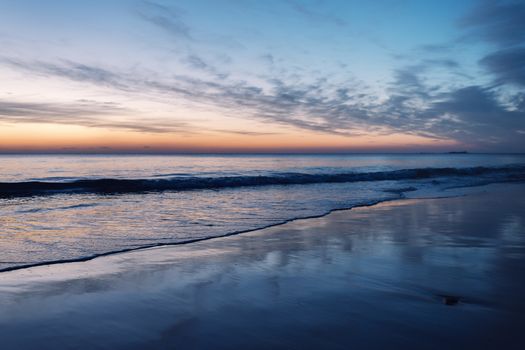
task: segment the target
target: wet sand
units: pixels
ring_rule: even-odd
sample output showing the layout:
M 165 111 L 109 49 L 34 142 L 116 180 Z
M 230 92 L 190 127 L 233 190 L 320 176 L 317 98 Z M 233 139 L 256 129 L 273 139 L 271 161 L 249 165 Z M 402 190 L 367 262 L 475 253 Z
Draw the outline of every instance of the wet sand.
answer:
M 156 248 L 98 258 L 91 261 L 30 268 L 0 274 L 0 349 L 6 349 L 284 349 L 524 349 L 525 343 L 525 185 L 494 185 L 474 190 L 475 194 L 454 198 L 394 201 L 364 208 L 336 212 L 321 218 L 299 220 L 279 226 L 240 235 L 180 246 Z

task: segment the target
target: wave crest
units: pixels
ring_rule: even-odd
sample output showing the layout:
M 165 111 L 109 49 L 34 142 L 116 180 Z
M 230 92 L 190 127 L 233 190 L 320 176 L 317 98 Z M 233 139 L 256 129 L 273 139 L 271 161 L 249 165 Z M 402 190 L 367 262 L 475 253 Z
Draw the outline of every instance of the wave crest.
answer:
M 525 181 L 525 165 L 510 165 L 501 167 L 442 168 L 421 168 L 371 172 L 352 172 L 328 174 L 290 173 L 283 174 L 252 176 L 196 177 L 175 177 L 160 179 L 116 179 L 112 178 L 96 179 L 84 179 L 67 182 L 36 181 L 16 182 L 0 182 L 0 197 L 14 197 L 57 194 L 58 193 L 122 193 L 195 190 L 280 185 L 291 185 L 369 181 L 429 179 L 443 177 L 495 176 L 498 181 Z

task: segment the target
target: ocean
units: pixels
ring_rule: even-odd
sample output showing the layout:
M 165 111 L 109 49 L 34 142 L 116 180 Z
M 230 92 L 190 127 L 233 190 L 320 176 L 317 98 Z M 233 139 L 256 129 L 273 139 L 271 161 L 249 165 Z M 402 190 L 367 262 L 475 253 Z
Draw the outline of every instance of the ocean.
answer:
M 111 253 L 169 244 L 185 244 L 209 238 L 235 234 L 283 223 L 299 218 L 322 216 L 332 211 L 403 198 L 450 196 L 460 195 L 463 188 L 493 183 L 525 181 L 525 155 L 495 154 L 375 154 L 371 155 L 63 155 L 0 155 L 0 271 L 50 263 L 84 260 Z

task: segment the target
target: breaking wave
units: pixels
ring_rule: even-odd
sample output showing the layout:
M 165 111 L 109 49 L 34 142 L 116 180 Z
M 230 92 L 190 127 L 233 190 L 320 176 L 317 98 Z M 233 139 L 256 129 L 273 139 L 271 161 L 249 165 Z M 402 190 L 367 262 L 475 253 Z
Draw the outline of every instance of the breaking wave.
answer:
M 407 180 L 429 179 L 447 177 L 484 177 L 496 182 L 519 181 L 525 181 L 525 164 L 494 167 L 444 168 L 420 168 L 371 172 L 348 172 L 328 174 L 292 173 L 279 173 L 268 175 L 246 176 L 200 177 L 185 177 L 177 176 L 165 178 L 143 179 L 118 179 L 114 178 L 92 179 L 82 179 L 64 182 L 42 181 L 8 182 L 0 182 L 0 197 L 16 197 L 42 195 L 50 195 L 60 193 L 122 193 L 195 190 L 246 187 L 278 185 L 290 185 L 357 182 L 364 181 Z

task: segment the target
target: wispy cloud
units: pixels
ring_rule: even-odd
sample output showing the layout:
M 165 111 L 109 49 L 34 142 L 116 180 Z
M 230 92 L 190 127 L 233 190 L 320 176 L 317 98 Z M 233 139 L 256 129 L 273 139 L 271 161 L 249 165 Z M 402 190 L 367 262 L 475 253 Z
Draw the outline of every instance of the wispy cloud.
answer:
M 61 60 L 52 63 L 38 60 L 29 62 L 25 60 L 9 57 L 0 57 L 0 62 L 8 66 L 36 74 L 48 76 L 57 76 L 76 81 L 87 82 L 99 85 L 113 87 L 121 89 L 126 89 L 126 85 L 121 85 L 122 82 L 119 76 L 109 70 L 98 67 L 83 64 L 67 60 Z
M 343 26 L 347 25 L 347 21 L 335 15 L 321 12 L 314 8 L 313 10 L 311 6 L 308 6 L 303 2 L 295 0 L 286 0 L 290 7 L 298 13 L 304 16 L 311 21 L 324 23 L 328 23 L 333 24 L 339 26 Z
M 287 50 L 276 50 L 269 44 L 249 53 L 252 59 L 234 66 L 246 58 L 235 55 L 241 50 L 217 50 L 205 37 L 226 38 L 222 33 L 207 33 L 189 21 L 188 13 L 174 6 L 145 0 L 137 9 L 142 24 L 155 33 L 159 29 L 167 35 L 159 35 L 169 43 L 177 42 L 176 50 L 169 45 L 161 54 L 174 65 L 166 64 L 165 72 L 152 68 L 147 72 L 139 62 L 131 69 L 126 65 L 111 65 L 88 59 L 58 59 L 51 55 L 34 59 L 29 56 L 15 55 L 0 57 L 0 65 L 25 73 L 29 76 L 35 75 L 83 83 L 103 88 L 108 92 L 171 105 L 181 103 L 211 110 L 216 113 L 271 124 L 285 130 L 289 128 L 348 137 L 369 133 L 384 134 L 402 133 L 481 146 L 496 143 L 503 145 L 519 145 L 523 136 L 514 130 L 525 130 L 525 95 L 522 90 L 525 83 L 525 40 L 524 3 L 520 1 L 482 1 L 461 19 L 458 36 L 469 40 L 455 40 L 442 44 L 430 43 L 399 57 L 386 75 L 368 85 L 346 77 L 345 73 L 354 69 L 352 59 L 326 70 L 320 67 L 286 61 Z M 71 103 L 42 103 L 18 100 L 0 101 L 0 121 L 75 124 L 93 127 L 115 128 L 154 133 L 185 131 L 193 133 L 191 122 L 185 123 L 168 119 L 139 119 L 136 113 L 121 106 L 76 101 Z M 346 25 L 346 21 L 333 14 L 298 1 L 290 0 L 284 6 L 286 14 L 293 13 L 312 22 L 330 24 L 321 28 Z M 475 43 L 477 56 L 467 62 L 456 52 Z M 232 134 L 265 135 L 265 131 L 229 130 Z M 480 72 L 486 74 L 472 78 L 467 74 Z M 256 72 L 248 72 L 255 61 Z M 273 9 L 266 8 L 265 16 Z M 464 69 L 470 62 L 471 70 Z M 220 54 L 224 61 L 218 63 Z
M 110 102 L 98 102 L 86 100 L 80 100 L 75 103 L 65 104 L 41 103 L 32 103 L 0 100 L 0 115 L 5 120 L 19 120 L 17 119 L 36 121 L 41 121 L 41 118 L 49 118 L 58 122 L 68 122 L 68 118 L 77 117 L 110 115 L 118 112 L 125 113 L 125 109 L 114 103 Z
M 135 117 L 130 116 L 130 110 L 123 107 L 116 103 L 110 102 L 100 102 L 88 100 L 79 100 L 73 103 L 47 103 L 0 100 L 0 123 L 36 123 L 74 125 L 99 128 L 116 129 L 152 133 L 168 133 L 182 130 L 188 132 L 188 126 L 184 123 L 150 119 L 146 120 L 140 120 Z M 124 118 L 124 120 L 118 120 Z
M 167 6 L 151 1 L 143 1 L 141 7 L 138 11 L 138 15 L 144 20 L 160 28 L 173 37 L 178 39 L 191 40 L 192 36 L 190 33 L 190 28 L 182 19 L 183 11 L 172 6 Z
M 149 79 L 130 74 L 111 72 L 106 69 L 69 62 L 61 62 L 59 66 L 49 63 L 36 62 L 30 63 L 15 62 L 14 67 L 33 70 L 38 74 L 46 74 L 103 86 L 139 94 L 161 96 L 168 98 L 181 98 L 203 105 L 221 109 L 232 115 L 246 116 L 268 122 L 307 130 L 335 135 L 358 135 L 365 131 L 386 134 L 400 132 L 439 139 L 451 139 L 467 143 L 478 144 L 499 138 L 502 143 L 518 143 L 518 134 L 514 135 L 513 129 L 525 129 L 525 111 L 516 103 L 512 110 L 500 102 L 495 92 L 480 86 L 471 86 L 444 91 L 426 83 L 422 77 L 427 70 L 425 63 L 399 69 L 390 85 L 391 96 L 383 102 L 371 102 L 368 95 L 352 84 L 345 86 L 333 86 L 327 78 L 308 84 L 291 84 L 275 78 L 267 81 L 271 88 L 266 89 L 240 81 L 225 80 L 220 82 L 200 79 L 184 76 L 176 76 L 163 81 Z M 148 120 L 133 126 L 128 123 L 113 124 L 79 118 L 79 123 L 91 126 L 118 127 L 153 132 L 174 131 L 179 125 L 154 125 Z M 3 114 L 20 115 L 19 110 L 25 108 L 35 121 L 48 116 L 55 111 L 41 106 L 21 106 L 17 111 L 6 107 Z M 71 114 L 81 118 L 87 111 L 77 108 L 55 108 L 61 118 Z M 447 62 L 436 62 L 445 66 L 456 66 Z

